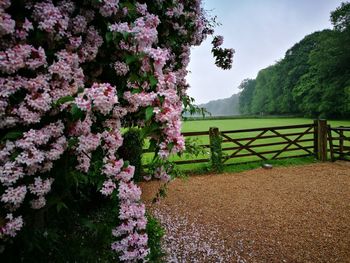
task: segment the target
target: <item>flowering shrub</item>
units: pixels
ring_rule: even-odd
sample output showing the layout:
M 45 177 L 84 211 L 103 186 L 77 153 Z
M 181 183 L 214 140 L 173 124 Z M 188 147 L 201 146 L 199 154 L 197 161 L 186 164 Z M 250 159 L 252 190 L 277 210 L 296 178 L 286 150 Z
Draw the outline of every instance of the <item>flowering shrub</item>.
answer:
M 111 245 L 121 260 L 130 262 L 145 259 L 148 253 L 146 228 L 145 207 L 140 202 L 140 189 L 133 182 L 134 168 L 118 156 L 117 150 L 123 143 L 121 128 L 136 125 L 143 129 L 143 135 L 152 137 L 152 142 L 158 149 L 158 160 L 165 160 L 170 154 L 182 151 L 185 144 L 181 132 L 181 120 L 182 104 L 188 106 L 189 98 L 186 94 L 187 84 L 185 79 L 191 46 L 200 44 L 213 30 L 202 9 L 200 0 L 191 1 L 169 0 L 141 1 L 97 0 L 71 1 L 67 0 L 55 1 L 51 0 L 39 1 L 2 0 L 0 4 L 0 123 L 1 132 L 0 153 L 0 195 L 2 207 L 0 215 L 0 238 L 4 241 L 14 237 L 26 223 L 23 219 L 25 208 L 40 209 L 46 206 L 46 197 L 57 180 L 62 179 L 50 177 L 55 163 L 66 153 L 75 160 L 75 170 L 87 173 L 92 169 L 91 161 L 96 152 L 101 161 L 100 176 L 103 181 L 99 191 L 106 196 L 115 196 L 119 201 L 119 225 L 113 231 L 116 241 Z M 222 38 L 215 38 L 213 51 L 218 67 L 230 68 L 233 51 L 220 48 Z M 169 180 L 166 168 L 159 167 L 157 177 Z

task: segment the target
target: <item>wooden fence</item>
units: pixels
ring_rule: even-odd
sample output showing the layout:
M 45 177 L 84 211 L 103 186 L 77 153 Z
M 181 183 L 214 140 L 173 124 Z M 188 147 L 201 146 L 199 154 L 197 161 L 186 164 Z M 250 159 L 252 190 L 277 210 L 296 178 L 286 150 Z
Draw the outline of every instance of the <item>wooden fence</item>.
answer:
M 346 160 L 350 161 L 350 127 L 339 127 L 333 128 L 329 126 L 328 127 L 328 134 L 330 150 L 331 160 L 333 161 L 338 159 L 342 160 Z
M 207 131 L 193 132 L 186 132 L 182 133 L 185 138 L 194 137 L 200 142 L 197 144 L 207 150 L 207 153 L 196 157 L 192 156 L 187 156 L 184 158 L 177 158 L 172 161 L 179 165 L 213 162 L 213 156 L 219 156 L 223 165 L 237 164 L 258 161 L 264 161 L 289 158 L 306 157 L 313 157 L 321 161 L 327 161 L 330 154 L 331 160 L 341 159 L 346 160 L 350 158 L 350 127 L 344 127 L 332 128 L 328 125 L 326 120 L 316 120 L 312 123 L 308 124 L 247 129 L 231 130 L 221 131 L 214 126 Z M 216 152 L 218 147 L 213 145 L 215 136 L 221 137 L 220 141 L 219 152 Z M 147 150 L 143 152 L 151 152 Z

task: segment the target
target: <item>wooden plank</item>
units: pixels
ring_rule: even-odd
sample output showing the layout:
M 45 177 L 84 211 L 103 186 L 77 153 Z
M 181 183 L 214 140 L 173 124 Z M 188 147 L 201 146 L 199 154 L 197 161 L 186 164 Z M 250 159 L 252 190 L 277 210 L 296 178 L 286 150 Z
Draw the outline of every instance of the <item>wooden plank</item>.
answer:
M 289 143 L 288 141 L 285 141 L 281 142 L 271 143 L 261 144 L 251 145 L 248 147 L 252 148 L 261 147 L 266 147 L 280 145 L 284 145 Z M 236 150 L 240 148 L 241 147 L 225 147 L 227 148 L 222 148 L 223 151 L 234 150 Z M 303 139 L 301 140 L 296 141 L 298 142 L 311 142 L 315 140 L 313 139 Z
M 280 136 L 276 135 L 266 135 L 268 136 L 263 136 L 258 139 L 267 139 L 276 138 L 280 138 Z M 245 141 L 250 140 L 256 137 L 246 137 L 244 138 L 235 138 L 235 140 L 240 141 Z M 303 133 L 299 132 L 296 132 L 298 133 L 287 133 L 282 135 L 289 136 L 297 136 Z M 222 143 L 231 142 L 228 140 L 223 140 Z M 309 132 L 305 133 L 305 135 L 312 134 L 314 133 L 312 132 Z
M 250 132 L 261 131 L 275 129 L 279 130 L 286 129 L 290 129 L 305 128 L 314 127 L 314 125 L 312 124 L 302 124 L 300 125 L 283 126 L 267 127 L 261 128 L 245 129 L 237 130 L 221 131 L 222 134 L 233 133 Z
M 327 121 L 325 120 L 318 120 L 318 159 L 323 162 L 327 161 Z
M 334 152 L 333 143 L 332 132 L 330 128 L 330 125 L 327 125 L 327 131 L 329 144 L 330 148 L 330 154 L 332 163 L 333 162 L 335 161 Z
M 350 137 L 343 136 L 335 137 L 333 135 L 333 140 L 338 140 L 342 139 L 346 141 L 350 141 Z
M 313 152 L 314 150 L 314 155 L 317 159 L 318 153 L 318 120 L 314 120 L 314 127 L 313 136 L 314 144 L 313 142 L 314 147 Z
M 232 159 L 242 157 L 254 156 L 257 154 L 248 153 L 246 154 L 241 154 L 237 155 L 230 159 Z M 279 152 L 279 150 L 270 150 L 272 151 L 259 152 L 259 154 L 271 154 Z M 288 148 L 290 149 L 286 149 L 285 152 L 288 152 L 300 150 L 299 148 Z M 310 149 L 314 148 L 312 147 L 314 146 L 309 146 L 304 148 Z M 313 156 L 313 155 L 312 151 L 311 154 L 307 154 L 307 156 Z M 267 160 L 267 158 L 263 159 L 266 160 Z M 276 159 L 278 159 L 277 157 Z
M 209 135 L 209 131 L 201 131 L 199 132 L 183 132 L 182 135 L 186 137 L 194 136 Z
M 341 127 L 343 126 L 340 127 L 330 128 L 335 131 L 337 130 L 341 131 L 339 130 L 346 131 L 350 131 L 350 127 Z

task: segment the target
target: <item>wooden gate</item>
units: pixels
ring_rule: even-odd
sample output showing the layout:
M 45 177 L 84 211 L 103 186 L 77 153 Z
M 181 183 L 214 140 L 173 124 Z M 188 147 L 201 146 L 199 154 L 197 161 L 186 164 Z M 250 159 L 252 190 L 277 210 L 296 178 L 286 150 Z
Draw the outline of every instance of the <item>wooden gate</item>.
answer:
M 262 160 L 269 160 L 298 157 L 314 156 L 316 151 L 315 144 L 315 140 L 317 142 L 315 126 L 314 124 L 307 124 L 303 125 L 283 126 L 239 130 L 225 131 L 221 131 L 221 135 L 223 138 L 223 144 L 222 151 L 227 153 L 223 158 L 223 163 L 235 158 L 239 158 L 252 156 L 257 157 Z M 282 154 L 288 152 L 293 152 L 296 154 L 289 155 Z M 248 133 L 253 133 L 255 136 L 249 136 Z M 264 149 L 261 151 L 258 149 Z
M 330 150 L 331 157 L 332 161 L 339 159 L 340 160 L 345 160 L 350 161 L 350 127 L 338 127 L 332 128 L 328 125 L 328 134 Z

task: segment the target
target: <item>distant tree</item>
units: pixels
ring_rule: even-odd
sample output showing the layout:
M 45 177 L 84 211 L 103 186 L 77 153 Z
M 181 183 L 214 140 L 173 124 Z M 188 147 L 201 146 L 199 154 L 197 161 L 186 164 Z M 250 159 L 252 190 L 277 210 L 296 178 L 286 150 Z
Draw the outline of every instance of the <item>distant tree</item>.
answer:
M 239 87 L 239 88 L 241 91 L 239 97 L 239 110 L 241 114 L 251 114 L 251 108 L 252 100 L 255 88 L 256 82 L 255 80 L 251 79 L 246 79 L 244 80 L 243 80 Z
M 324 30 L 320 32 L 316 32 L 306 36 L 302 40 L 287 51 L 284 58 L 273 65 L 261 70 L 255 80 L 244 80 L 240 87 L 242 90 L 239 103 L 240 107 L 240 111 L 244 114 L 257 114 L 262 112 L 270 114 L 300 114 L 311 117 L 340 118 L 345 118 L 350 116 L 350 23 L 350 3 L 346 2 L 341 4 L 335 11 L 331 12 L 331 21 L 334 26 L 334 30 Z M 254 83 L 253 88 L 248 84 Z

